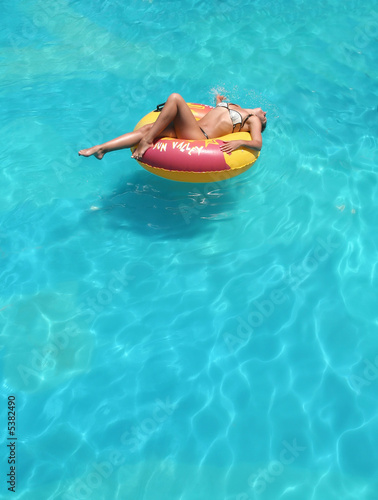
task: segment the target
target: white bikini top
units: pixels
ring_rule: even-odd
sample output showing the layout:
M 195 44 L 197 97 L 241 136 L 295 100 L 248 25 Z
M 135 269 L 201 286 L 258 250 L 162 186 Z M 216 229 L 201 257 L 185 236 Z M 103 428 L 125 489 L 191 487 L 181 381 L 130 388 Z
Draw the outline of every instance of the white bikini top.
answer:
M 241 113 L 236 110 L 229 108 L 229 104 L 233 103 L 219 102 L 216 107 L 223 107 L 228 109 L 230 117 L 233 127 L 233 132 L 235 131 L 235 127 L 239 124 L 240 126 L 239 131 L 242 129 L 245 123 L 252 114 L 247 115 L 243 123 L 243 119 Z

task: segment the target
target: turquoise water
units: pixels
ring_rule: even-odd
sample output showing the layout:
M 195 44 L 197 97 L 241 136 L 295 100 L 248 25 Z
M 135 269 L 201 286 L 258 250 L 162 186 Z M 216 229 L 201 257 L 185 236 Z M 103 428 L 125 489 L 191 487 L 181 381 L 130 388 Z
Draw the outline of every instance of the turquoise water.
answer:
M 2 12 L 5 27 L 1 32 L 1 130 L 0 207 L 1 303 L 1 495 L 24 500 L 376 500 L 378 455 L 377 224 L 378 15 L 373 1 L 268 2 L 256 1 L 144 1 L 4 0 Z M 109 154 L 102 160 L 78 158 L 76 151 L 124 133 L 172 92 L 180 92 L 187 101 L 212 104 L 216 90 L 247 107 L 261 106 L 269 115 L 263 150 L 258 162 L 243 176 L 216 184 L 182 184 L 161 179 L 146 172 L 125 151 Z M 6 401 L 15 394 L 17 413 L 17 493 L 7 492 Z

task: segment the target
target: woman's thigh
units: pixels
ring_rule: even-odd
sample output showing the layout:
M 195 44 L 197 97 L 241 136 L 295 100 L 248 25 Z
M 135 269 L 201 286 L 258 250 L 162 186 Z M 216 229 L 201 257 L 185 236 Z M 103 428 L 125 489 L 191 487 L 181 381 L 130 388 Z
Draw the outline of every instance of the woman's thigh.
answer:
M 173 124 L 176 135 L 177 138 L 184 139 L 203 139 L 204 136 L 196 120 L 189 107 L 183 98 L 178 94 L 172 94 L 169 99 L 172 97 L 177 107 L 177 112 L 176 116 L 173 120 Z

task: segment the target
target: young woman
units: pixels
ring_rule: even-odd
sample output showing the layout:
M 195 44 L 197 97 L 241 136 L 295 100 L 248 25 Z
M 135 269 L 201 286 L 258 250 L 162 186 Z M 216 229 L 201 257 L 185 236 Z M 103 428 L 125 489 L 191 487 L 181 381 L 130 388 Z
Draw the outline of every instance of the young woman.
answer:
M 235 140 L 224 142 L 220 147 L 223 152 L 230 153 L 240 147 L 244 147 L 260 151 L 262 147 L 262 134 L 267 124 L 266 113 L 261 108 L 247 109 L 242 108 L 236 104 L 226 103 L 224 96 L 216 95 L 216 107 L 210 110 L 204 117 L 197 121 L 183 98 L 179 94 L 175 93 L 169 96 L 155 123 L 146 125 L 137 130 L 123 135 L 108 142 L 85 149 L 79 151 L 79 155 L 87 157 L 93 155 L 100 160 L 108 152 L 132 147 L 138 145 L 131 157 L 141 161 L 146 150 L 152 146 L 155 139 L 165 137 L 192 140 L 210 139 L 241 131 L 249 132 L 252 140 Z

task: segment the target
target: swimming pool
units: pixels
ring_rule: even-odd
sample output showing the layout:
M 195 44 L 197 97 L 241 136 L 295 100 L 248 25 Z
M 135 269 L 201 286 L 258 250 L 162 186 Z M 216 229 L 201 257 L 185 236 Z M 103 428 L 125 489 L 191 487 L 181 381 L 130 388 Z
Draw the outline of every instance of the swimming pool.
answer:
M 320 1 L 315 7 L 304 1 L 274 2 L 228 0 L 201 2 L 91 0 L 85 3 L 71 0 L 5 2 L 3 10 L 1 99 L 4 119 L 2 125 L 0 223 L 1 282 L 2 465 L 1 494 L 22 500 L 172 500 L 376 500 L 378 347 L 377 340 L 377 215 L 374 204 L 377 196 L 377 54 L 378 18 L 373 2 Z M 188 101 L 211 103 L 217 90 L 244 106 L 261 106 L 269 113 L 261 157 L 245 175 L 217 184 L 179 184 L 155 177 L 140 168 L 127 151 L 107 155 L 103 160 L 78 158 L 76 151 L 124 133 L 173 91 L 181 93 Z M 16 494 L 7 491 L 8 455 L 7 400 L 16 397 Z

